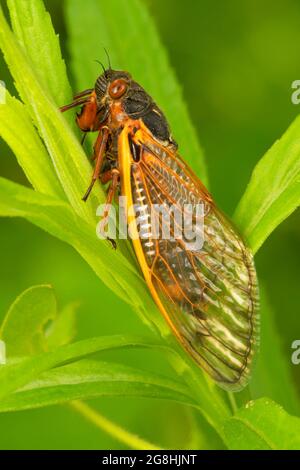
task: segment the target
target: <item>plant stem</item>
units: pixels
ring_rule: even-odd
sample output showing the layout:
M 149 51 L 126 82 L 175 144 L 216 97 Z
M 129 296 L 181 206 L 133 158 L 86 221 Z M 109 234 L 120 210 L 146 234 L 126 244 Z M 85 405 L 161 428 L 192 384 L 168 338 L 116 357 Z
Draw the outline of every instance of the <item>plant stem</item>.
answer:
M 232 392 L 227 392 L 228 398 L 234 415 L 237 412 L 238 408 L 235 396 L 234 395 Z
M 81 401 L 77 400 L 70 403 L 71 407 L 95 425 L 100 429 L 119 441 L 126 445 L 130 448 L 136 450 L 161 450 L 161 448 L 143 439 L 136 435 L 129 432 L 100 414 L 99 412 L 95 410 L 85 403 Z

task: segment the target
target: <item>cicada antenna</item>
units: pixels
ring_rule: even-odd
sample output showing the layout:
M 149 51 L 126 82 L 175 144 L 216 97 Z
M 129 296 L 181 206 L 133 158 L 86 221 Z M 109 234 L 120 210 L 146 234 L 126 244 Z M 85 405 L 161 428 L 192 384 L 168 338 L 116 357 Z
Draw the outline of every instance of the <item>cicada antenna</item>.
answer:
M 104 50 L 108 61 L 109 69 L 110 70 L 112 70 L 111 64 L 110 57 L 106 48 L 104 46 Z
M 95 58 L 95 62 L 101 65 L 101 66 L 103 70 L 104 74 L 106 74 L 106 70 L 102 62 L 96 59 Z

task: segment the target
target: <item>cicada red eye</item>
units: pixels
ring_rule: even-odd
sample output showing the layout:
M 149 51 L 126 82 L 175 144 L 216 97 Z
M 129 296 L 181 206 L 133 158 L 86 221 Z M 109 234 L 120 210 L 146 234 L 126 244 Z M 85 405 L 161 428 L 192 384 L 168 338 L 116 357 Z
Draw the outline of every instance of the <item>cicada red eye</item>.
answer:
M 122 97 L 125 93 L 127 89 L 128 84 L 127 83 L 124 79 L 116 79 L 118 80 L 114 80 L 110 85 L 108 90 L 110 97 L 114 99 L 118 99 Z

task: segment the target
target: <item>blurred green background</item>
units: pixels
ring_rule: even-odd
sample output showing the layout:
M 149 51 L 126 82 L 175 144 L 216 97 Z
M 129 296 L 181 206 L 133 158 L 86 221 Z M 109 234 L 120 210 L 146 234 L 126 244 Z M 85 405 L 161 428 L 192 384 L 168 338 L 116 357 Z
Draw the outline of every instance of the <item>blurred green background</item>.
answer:
M 233 212 L 243 192 L 256 162 L 285 130 L 300 110 L 291 103 L 291 83 L 300 77 L 299 55 L 300 33 L 300 4 L 298 0 L 265 1 L 251 0 L 229 0 L 213 4 L 208 0 L 187 0 L 183 2 L 171 0 L 144 0 L 154 18 L 161 37 L 168 51 L 171 63 L 181 84 L 190 113 L 206 155 L 211 190 L 219 206 L 229 214 Z M 69 247 L 24 221 L 3 219 L 0 223 L 1 268 L 0 297 L 0 317 L 2 318 L 10 304 L 21 291 L 34 284 L 51 283 L 55 287 L 60 307 L 75 299 L 81 302 L 78 312 L 78 338 L 124 332 L 149 332 L 132 311 L 101 283 L 80 257 Z M 273 309 L 286 360 L 290 361 L 292 340 L 300 338 L 299 307 L 299 251 L 300 219 L 298 210 L 273 233 L 256 257 L 259 278 L 266 287 L 270 303 Z M 0 448 L 120 448 L 120 444 L 86 422 L 70 408 L 64 406 L 0 416 Z M 97 399 L 96 406 L 108 417 L 151 440 L 167 447 L 182 446 L 187 439 L 187 430 L 191 428 L 191 415 L 181 406 L 157 401 L 121 399 Z M 44 0 L 59 35 L 64 55 L 68 63 L 67 34 L 63 11 L 63 0 Z M 1 141 L 1 175 L 18 182 L 27 183 L 8 147 Z M 137 355 L 128 353 L 127 362 L 154 370 L 164 368 L 153 354 L 141 352 Z M 13 93 L 13 86 L 1 57 L 1 77 Z M 300 391 L 300 366 L 291 366 Z M 95 58 L 102 56 L 102 51 L 95 51 Z M 106 357 L 120 358 L 120 352 Z

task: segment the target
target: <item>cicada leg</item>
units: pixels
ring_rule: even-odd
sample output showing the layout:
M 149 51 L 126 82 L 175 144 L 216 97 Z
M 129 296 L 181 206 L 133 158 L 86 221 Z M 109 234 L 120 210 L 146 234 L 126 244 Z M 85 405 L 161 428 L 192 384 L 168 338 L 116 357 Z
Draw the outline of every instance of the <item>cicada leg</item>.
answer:
M 106 127 L 102 127 L 93 146 L 93 155 L 91 158 L 92 161 L 96 160 L 98 157 L 100 151 L 101 145 L 103 138 L 103 133 L 106 129 L 109 135 L 109 129 L 105 126 Z M 101 169 L 100 170 L 101 172 Z
M 104 158 L 108 139 L 109 135 L 109 129 L 106 127 L 102 127 L 98 135 L 94 149 L 94 154 L 96 162 L 91 182 L 85 194 L 81 200 L 86 201 L 97 179 L 99 178 Z
M 107 171 L 101 175 L 101 182 L 104 184 L 110 181 L 112 182 L 109 187 L 102 217 L 99 227 L 101 233 L 105 233 L 105 229 L 108 223 L 109 217 L 109 213 L 111 206 L 113 200 L 119 185 L 120 177 L 120 173 L 118 169 L 115 168 Z M 116 249 L 116 241 L 107 237 L 108 241 L 111 243 L 113 248 Z
M 83 146 L 87 135 L 87 132 L 84 132 L 83 134 L 80 142 L 81 146 Z

